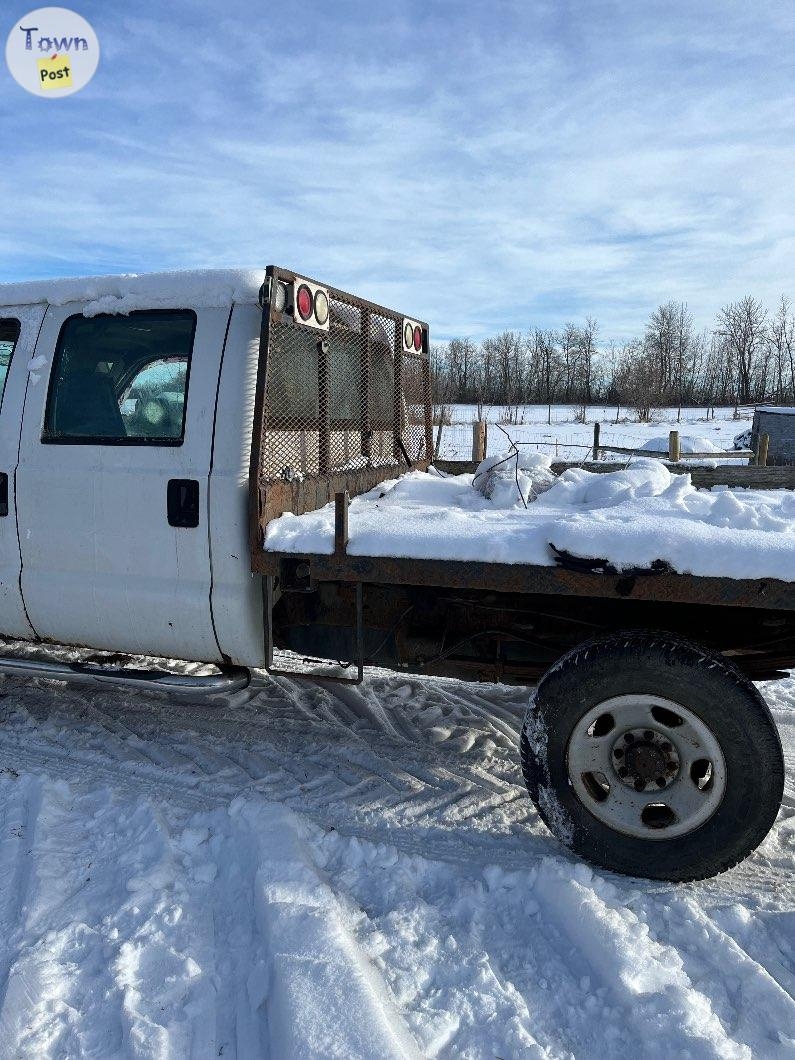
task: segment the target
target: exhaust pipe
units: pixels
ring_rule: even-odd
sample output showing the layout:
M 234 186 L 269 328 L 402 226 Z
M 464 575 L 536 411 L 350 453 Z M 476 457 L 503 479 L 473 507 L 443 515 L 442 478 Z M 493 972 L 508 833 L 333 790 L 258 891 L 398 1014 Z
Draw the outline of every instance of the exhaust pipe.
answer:
M 179 696 L 213 695 L 240 691 L 249 685 L 251 678 L 250 671 L 244 667 L 234 666 L 220 667 L 218 674 L 206 675 L 186 675 L 170 673 L 166 671 L 104 666 L 96 664 L 76 662 L 68 664 L 33 660 L 10 656 L 0 656 L 0 673 L 18 677 L 43 678 L 83 685 L 109 685 L 149 691 L 157 691 Z

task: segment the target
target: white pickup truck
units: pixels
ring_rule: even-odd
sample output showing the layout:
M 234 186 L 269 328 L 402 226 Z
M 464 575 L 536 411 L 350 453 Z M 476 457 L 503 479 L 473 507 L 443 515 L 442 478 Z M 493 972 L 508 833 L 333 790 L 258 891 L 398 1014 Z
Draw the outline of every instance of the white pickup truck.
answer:
M 752 679 L 773 679 L 795 664 L 795 594 L 792 581 L 694 577 L 657 564 L 648 569 L 616 570 L 602 560 L 551 553 L 545 565 L 351 555 L 347 549 L 347 500 L 410 468 L 427 469 L 433 449 L 427 324 L 271 265 L 265 270 L 222 270 L 0 285 L 0 635 L 11 641 L 55 642 L 131 658 L 58 665 L 11 653 L 0 659 L 0 671 L 87 681 L 115 681 L 191 692 L 240 688 L 254 666 L 294 674 L 326 662 L 325 676 L 358 681 L 369 664 L 423 674 L 539 685 L 523 730 L 521 757 L 527 787 L 545 822 L 573 850 L 618 871 L 670 879 L 694 879 L 720 872 L 751 852 L 771 827 L 783 794 L 784 764 L 776 727 Z M 284 512 L 309 513 L 331 502 L 337 512 L 333 548 L 304 555 L 266 550 L 266 526 Z M 202 661 L 219 667 L 211 677 L 188 678 L 132 664 L 134 656 Z

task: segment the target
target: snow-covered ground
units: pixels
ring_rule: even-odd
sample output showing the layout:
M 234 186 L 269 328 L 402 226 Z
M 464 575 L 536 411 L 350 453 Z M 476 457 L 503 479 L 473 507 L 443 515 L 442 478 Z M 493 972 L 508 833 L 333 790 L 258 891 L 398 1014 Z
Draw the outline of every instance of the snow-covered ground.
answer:
M 499 406 L 484 406 L 483 416 L 488 422 L 488 453 L 492 454 L 506 449 L 508 438 L 520 445 L 546 453 L 558 459 L 578 460 L 587 458 L 593 442 L 593 424 L 600 421 L 602 443 L 627 448 L 641 447 L 652 439 L 664 438 L 667 446 L 667 431 L 678 429 L 681 435 L 707 440 L 718 449 L 731 450 L 735 436 L 752 426 L 753 408 L 741 408 L 739 419 L 734 419 L 732 408 L 717 408 L 713 419 L 705 407 L 684 409 L 668 408 L 654 410 L 651 423 L 639 423 L 629 410 L 621 408 L 616 422 L 616 408 L 602 405 L 587 406 L 585 423 L 574 421 L 577 410 L 574 406 L 552 405 L 551 414 L 552 424 L 548 424 L 548 410 L 546 405 L 526 405 L 514 410 Z M 478 408 L 471 405 L 454 405 L 449 408 L 450 423 L 442 428 L 439 456 L 444 459 L 470 459 L 472 448 L 472 422 L 478 418 Z
M 761 686 L 781 729 L 789 768 L 784 806 L 770 838 L 746 862 L 718 879 L 682 887 L 595 873 L 563 849 L 541 826 L 522 784 L 516 744 L 528 690 L 374 673 L 359 687 L 258 678 L 250 689 L 207 705 L 180 705 L 150 696 L 7 679 L 0 683 L 0 1056 L 4 1058 L 119 1057 L 195 1058 L 386 1057 L 786 1057 L 795 1056 L 795 680 Z

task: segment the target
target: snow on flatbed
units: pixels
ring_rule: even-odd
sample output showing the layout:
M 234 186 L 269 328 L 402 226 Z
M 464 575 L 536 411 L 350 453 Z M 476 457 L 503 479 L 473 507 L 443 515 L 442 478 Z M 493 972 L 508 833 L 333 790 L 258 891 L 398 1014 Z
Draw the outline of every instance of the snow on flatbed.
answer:
M 787 490 L 762 491 L 723 487 L 696 491 L 688 474 L 672 474 L 660 461 L 638 458 L 628 468 L 601 475 L 578 468 L 567 469 L 553 487 L 525 506 L 513 481 L 490 500 L 472 488 L 473 475 L 442 477 L 416 471 L 384 483 L 350 503 L 348 553 L 355 555 L 554 565 L 553 546 L 576 556 L 608 560 L 618 568 L 646 567 L 661 559 L 679 573 L 749 579 L 774 578 L 795 582 L 795 492 Z M 267 526 L 265 549 L 276 552 L 331 554 L 334 550 L 334 504 L 299 516 L 286 512 Z
M 762 1058 L 795 1056 L 795 681 L 761 685 L 781 729 L 788 769 L 784 806 L 770 837 L 746 862 L 715 880 L 678 887 L 595 872 L 570 854 L 542 827 L 522 784 L 516 744 L 528 690 L 374 673 L 358 688 L 257 677 L 251 688 L 208 705 L 180 706 L 143 694 L 4 679 L 0 685 L 0 1054 L 4 1057 L 292 1058 L 677 1056 Z

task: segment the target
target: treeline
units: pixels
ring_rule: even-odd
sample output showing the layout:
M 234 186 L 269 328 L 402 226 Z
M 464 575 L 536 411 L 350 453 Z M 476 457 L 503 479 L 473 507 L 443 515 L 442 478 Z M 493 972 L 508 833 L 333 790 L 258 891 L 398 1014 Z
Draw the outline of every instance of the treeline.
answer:
M 783 296 L 772 312 L 750 295 L 720 309 L 712 329 L 697 332 L 686 303 L 671 301 L 652 311 L 643 334 L 622 344 L 600 345 L 598 322 L 588 317 L 583 324 L 569 323 L 559 330 L 504 331 L 477 344 L 469 339 L 456 339 L 432 349 L 436 404 L 506 405 L 509 419 L 523 404 L 572 404 L 583 409 L 590 403 L 610 403 L 633 410 L 640 419 L 648 419 L 654 407 L 745 405 L 763 401 L 795 405 L 795 316 L 789 299 Z

